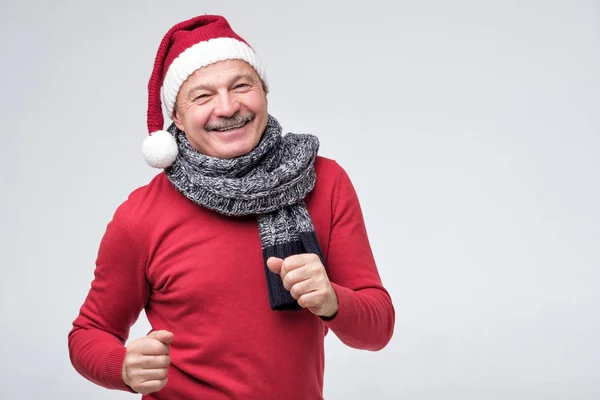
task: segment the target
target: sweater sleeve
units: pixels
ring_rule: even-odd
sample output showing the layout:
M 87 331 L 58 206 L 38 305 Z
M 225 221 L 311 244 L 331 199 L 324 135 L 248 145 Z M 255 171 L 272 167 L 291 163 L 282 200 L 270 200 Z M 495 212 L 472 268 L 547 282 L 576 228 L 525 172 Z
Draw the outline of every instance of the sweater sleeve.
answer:
M 142 261 L 133 241 L 127 224 L 126 213 L 121 205 L 108 225 L 100 244 L 92 283 L 91 287 L 68 336 L 69 355 L 73 366 L 83 377 L 103 387 L 133 392 L 122 380 L 121 371 L 126 352 L 125 344 L 131 327 L 138 318 L 148 299 L 149 287 L 145 275 L 145 265 Z
M 385 347 L 392 337 L 395 323 L 395 311 L 389 294 L 382 284 L 369 241 L 362 212 L 356 192 L 345 170 L 341 168 L 333 195 L 333 212 L 326 266 L 329 278 L 338 298 L 339 308 L 337 314 L 331 319 L 322 318 L 323 322 L 343 343 L 353 348 L 376 351 Z

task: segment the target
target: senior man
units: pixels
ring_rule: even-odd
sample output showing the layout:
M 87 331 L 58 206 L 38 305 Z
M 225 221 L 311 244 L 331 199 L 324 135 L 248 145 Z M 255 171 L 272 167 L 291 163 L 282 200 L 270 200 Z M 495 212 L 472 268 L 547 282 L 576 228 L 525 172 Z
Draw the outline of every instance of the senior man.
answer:
M 315 135 L 283 133 L 280 123 L 268 113 L 266 74 L 254 49 L 234 31 L 223 16 L 203 15 L 181 22 L 168 31 L 159 47 L 148 87 L 148 135 L 142 146 L 146 163 L 161 170 L 148 184 L 134 190 L 115 212 L 100 243 L 92 285 L 67 338 L 72 365 L 85 378 L 103 387 L 141 393 L 143 399 L 323 399 L 324 339 L 329 330 L 351 348 L 375 351 L 384 348 L 393 335 L 395 313 L 392 301 L 379 276 L 368 238 L 357 194 L 345 170 L 333 160 L 317 155 L 319 143 Z M 152 329 L 148 336 L 127 342 L 130 328 L 144 309 Z M 172 123 L 163 131 L 163 105 Z

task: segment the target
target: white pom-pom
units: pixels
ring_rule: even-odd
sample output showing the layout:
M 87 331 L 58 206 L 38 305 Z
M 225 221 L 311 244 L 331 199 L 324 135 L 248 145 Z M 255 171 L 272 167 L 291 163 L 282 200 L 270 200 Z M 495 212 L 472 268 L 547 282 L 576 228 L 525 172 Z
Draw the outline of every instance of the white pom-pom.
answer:
M 153 133 L 144 140 L 142 148 L 142 152 L 145 160 L 151 167 L 164 169 L 170 166 L 175 160 L 178 154 L 178 147 L 175 138 L 169 132 L 162 130 Z

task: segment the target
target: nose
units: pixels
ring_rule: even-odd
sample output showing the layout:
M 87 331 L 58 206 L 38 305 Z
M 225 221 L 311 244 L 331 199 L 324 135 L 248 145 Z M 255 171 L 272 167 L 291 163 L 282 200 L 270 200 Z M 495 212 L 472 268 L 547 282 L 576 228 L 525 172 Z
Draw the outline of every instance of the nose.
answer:
M 214 114 L 219 117 L 230 117 L 240 110 L 240 105 L 236 98 L 227 92 L 218 94 L 217 103 L 214 110 Z

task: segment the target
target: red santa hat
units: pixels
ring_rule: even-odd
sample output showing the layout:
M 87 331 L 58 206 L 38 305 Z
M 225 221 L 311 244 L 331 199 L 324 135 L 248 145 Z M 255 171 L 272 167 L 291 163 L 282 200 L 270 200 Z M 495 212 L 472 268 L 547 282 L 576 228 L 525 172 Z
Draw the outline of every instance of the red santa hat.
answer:
M 164 123 L 161 105 L 161 99 L 168 116 L 172 118 L 176 100 L 180 87 L 193 72 L 204 66 L 227 59 L 239 59 L 245 61 L 254 68 L 261 79 L 266 82 L 265 73 L 256 54 L 247 42 L 234 32 L 224 17 L 216 15 L 202 15 L 177 24 L 170 29 L 164 37 L 158 49 L 153 70 L 148 85 L 148 102 L 147 123 L 149 136 L 144 140 L 142 150 L 145 161 L 151 166 L 157 168 L 166 168 L 174 162 L 178 154 L 177 144 L 172 134 L 164 130 Z

